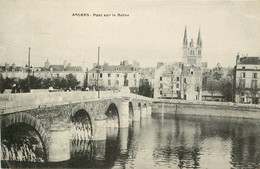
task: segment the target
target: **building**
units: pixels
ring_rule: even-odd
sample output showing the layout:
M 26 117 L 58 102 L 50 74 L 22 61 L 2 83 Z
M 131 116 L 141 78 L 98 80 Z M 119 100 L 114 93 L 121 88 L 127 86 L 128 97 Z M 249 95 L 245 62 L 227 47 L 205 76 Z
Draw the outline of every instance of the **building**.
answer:
M 180 66 L 173 64 L 168 64 L 158 63 L 157 66 L 157 68 L 155 72 L 154 83 L 154 98 L 174 98 L 176 99 L 182 97 L 180 96 L 181 92 L 181 72 L 182 74 L 181 66 Z
M 181 63 L 179 62 L 172 64 L 165 64 L 161 65 L 161 63 L 158 64 L 158 68 L 155 72 L 154 89 L 154 98 L 178 99 L 191 100 L 201 100 L 202 96 L 202 82 L 201 69 L 192 65 L 190 66 L 185 66 Z
M 259 81 L 260 73 L 260 56 L 256 57 L 245 55 L 247 56 L 242 56 L 242 57 L 238 54 L 236 58 L 236 65 L 234 69 L 235 71 L 235 87 L 236 91 L 235 96 L 235 101 L 239 103 L 248 103 L 259 104 L 260 90 L 260 85 Z
M 96 87 L 97 85 L 102 88 L 108 90 L 119 90 L 125 85 L 129 87 L 131 92 L 137 93 L 141 82 L 144 79 L 148 79 L 148 74 L 143 71 L 140 66 L 139 62 L 134 61 L 133 64 L 129 64 L 127 60 L 123 60 L 125 61 L 120 62 L 120 65 L 110 65 L 107 63 L 105 63 L 99 67 L 99 77 L 97 78 L 98 73 L 97 72 L 97 64 L 93 64 L 93 68 L 91 70 L 87 71 L 87 84 L 90 88 L 92 86 Z M 127 84 L 124 83 L 127 81 Z M 98 78 L 98 82 L 97 84 L 97 80 Z
M 6 63 L 4 66 L 0 66 L 0 72 L 5 80 L 5 78 L 21 78 L 23 79 L 26 78 L 28 74 L 26 70 L 26 67 L 18 66 L 17 66 L 13 63 L 10 67 L 10 65 Z
M 173 64 L 168 64 L 158 63 L 157 68 L 155 72 L 154 87 L 154 98 L 171 98 L 189 100 L 202 100 L 202 71 L 207 69 L 207 62 L 202 62 L 202 40 L 200 30 L 199 30 L 196 47 L 192 38 L 188 44 L 187 32 L 187 28 L 185 26 L 183 41 L 183 49 L 182 62 L 177 62 Z
M 84 84 L 85 78 L 85 74 L 81 66 L 73 66 L 65 61 L 64 62 L 62 65 L 51 65 L 48 60 L 44 63 L 44 66 L 42 67 L 34 67 L 33 70 L 33 76 L 40 78 L 48 78 L 57 77 L 61 77 L 65 78 L 67 74 L 73 74 L 80 83 L 81 86 L 85 85 Z
M 65 61 L 63 65 L 51 65 L 47 59 L 43 67 L 35 67 L 31 68 L 30 75 L 40 78 L 46 78 L 59 77 L 63 77 L 65 78 L 67 74 L 72 74 L 76 77 L 79 82 L 80 80 L 80 85 L 83 85 L 84 83 L 85 78 L 85 74 L 81 67 L 79 66 L 71 66 L 71 64 Z M 17 66 L 13 63 L 10 67 L 10 65 L 6 63 L 5 66 L 0 66 L 0 72 L 5 80 L 6 76 L 8 78 L 15 78 L 24 79 L 28 77 L 28 69 L 27 67 Z

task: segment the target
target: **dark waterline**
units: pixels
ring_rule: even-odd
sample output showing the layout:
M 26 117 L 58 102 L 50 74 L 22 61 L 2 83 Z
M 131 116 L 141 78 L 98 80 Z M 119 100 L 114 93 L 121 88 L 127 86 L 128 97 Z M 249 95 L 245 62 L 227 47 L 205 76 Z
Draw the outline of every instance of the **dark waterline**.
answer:
M 166 116 L 163 118 L 159 115 L 153 115 L 153 118 L 142 118 L 141 122 L 133 122 L 128 129 L 121 129 L 107 128 L 107 141 L 85 141 L 71 142 L 71 159 L 65 162 L 53 163 L 36 163 L 14 162 L 6 162 L 2 161 L 2 167 L 21 168 L 35 167 L 52 168 L 157 168 L 226 168 L 260 168 L 260 122 L 255 120 L 249 120 L 225 118 L 215 118 L 183 116 L 182 117 Z

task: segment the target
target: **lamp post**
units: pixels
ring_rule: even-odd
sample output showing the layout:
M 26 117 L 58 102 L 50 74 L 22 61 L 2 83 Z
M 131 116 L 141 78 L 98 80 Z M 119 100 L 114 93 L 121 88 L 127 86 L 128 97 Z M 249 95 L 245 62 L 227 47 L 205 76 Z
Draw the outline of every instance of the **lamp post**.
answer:
M 26 88 L 27 91 L 25 92 L 30 92 L 30 70 L 32 67 L 30 64 L 30 46 L 29 48 L 28 61 L 28 65 L 24 66 L 27 68 L 28 75 L 27 73 L 27 90 Z
M 97 79 L 97 87 L 96 85 L 98 93 L 98 98 L 100 98 L 99 84 L 99 76 L 100 72 L 99 59 L 100 51 L 100 47 L 98 47 L 98 62 L 96 67 Z

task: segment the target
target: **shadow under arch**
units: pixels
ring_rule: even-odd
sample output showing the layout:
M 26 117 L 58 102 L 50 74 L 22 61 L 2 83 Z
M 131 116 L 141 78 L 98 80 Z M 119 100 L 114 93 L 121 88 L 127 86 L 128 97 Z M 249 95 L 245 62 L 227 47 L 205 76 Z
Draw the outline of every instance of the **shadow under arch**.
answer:
M 107 127 L 115 128 L 119 128 L 120 126 L 120 119 L 118 110 L 117 106 L 113 103 L 111 103 L 107 109 L 107 112 L 106 110 L 105 114 L 107 117 L 106 123 Z
M 72 125 L 73 123 L 72 130 L 72 136 L 71 136 L 73 140 L 89 140 L 92 138 L 93 134 L 93 121 L 92 121 L 90 116 L 88 112 L 84 109 L 80 109 L 78 110 L 72 114 L 71 119 Z
M 132 102 L 129 102 L 129 113 L 128 111 L 129 115 L 129 124 L 132 124 L 133 119 L 134 117 L 133 118 L 134 114 L 134 111 Z
M 45 132 L 42 126 L 38 120 L 32 116 L 26 113 L 19 113 L 15 114 L 9 115 L 3 117 L 2 121 L 1 130 L 1 160 L 12 161 L 17 161 L 40 162 L 46 162 L 48 157 L 47 156 L 48 152 L 47 151 L 48 144 Z
M 140 102 L 138 104 L 138 109 L 140 113 L 140 117 L 142 114 L 142 106 Z

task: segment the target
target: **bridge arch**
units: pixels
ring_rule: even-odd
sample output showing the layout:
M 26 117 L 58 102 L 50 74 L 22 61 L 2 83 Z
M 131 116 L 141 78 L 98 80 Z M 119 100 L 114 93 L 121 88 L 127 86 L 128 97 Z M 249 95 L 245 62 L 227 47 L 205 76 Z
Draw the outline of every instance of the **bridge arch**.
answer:
M 107 115 L 107 119 L 106 121 L 107 127 L 109 127 L 114 128 L 112 127 L 119 128 L 120 126 L 120 120 L 118 108 L 115 103 L 111 103 L 108 107 L 105 113 L 106 117 Z
M 92 138 L 93 134 L 94 118 L 92 114 L 90 113 L 91 111 L 87 106 L 86 104 L 82 103 L 80 104 L 79 104 L 72 109 L 72 113 L 70 117 L 69 122 L 71 122 L 73 126 L 72 127 L 72 133 L 71 138 L 74 140 L 88 140 Z
M 6 115 L 2 117 L 1 131 L 2 141 L 1 140 L 2 157 L 4 160 L 19 161 L 23 161 L 42 162 L 47 161 L 48 155 L 47 157 L 48 151 L 49 142 L 47 136 L 44 129 L 39 120 L 27 113 L 21 112 L 14 114 Z

